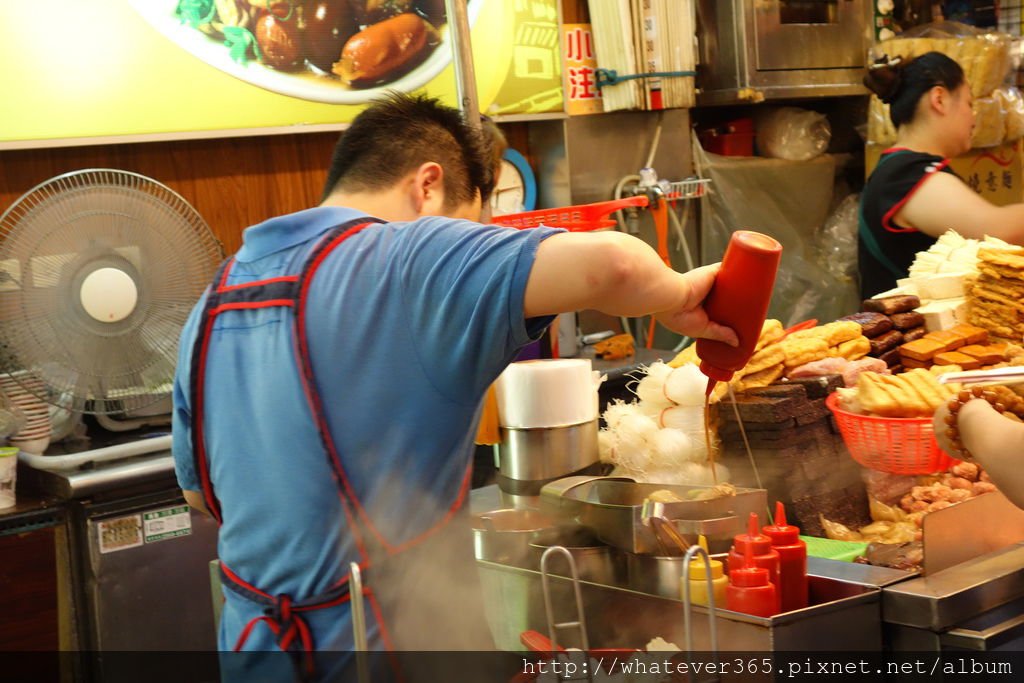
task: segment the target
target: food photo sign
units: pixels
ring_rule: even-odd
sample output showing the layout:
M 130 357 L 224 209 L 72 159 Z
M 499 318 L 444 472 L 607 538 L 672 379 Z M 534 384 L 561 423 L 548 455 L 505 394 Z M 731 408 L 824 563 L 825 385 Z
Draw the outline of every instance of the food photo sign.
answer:
M 252 129 L 321 130 L 349 123 L 368 103 L 389 90 L 426 93 L 457 104 L 452 38 L 444 0 L 89 0 L 36 0 L 5 5 L 5 25 L 20 27 L 0 40 L 0 65 L 4 73 L 5 106 L 0 107 L 0 146 L 11 148 L 105 141 L 199 137 L 256 132 Z M 467 0 L 481 111 L 495 116 L 563 111 L 557 0 Z

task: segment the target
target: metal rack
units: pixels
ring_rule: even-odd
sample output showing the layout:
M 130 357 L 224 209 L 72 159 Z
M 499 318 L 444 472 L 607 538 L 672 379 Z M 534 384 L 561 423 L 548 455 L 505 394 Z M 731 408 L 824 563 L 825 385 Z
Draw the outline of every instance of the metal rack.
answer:
M 695 199 L 702 197 L 706 194 L 707 188 L 711 181 L 707 178 L 692 177 L 680 181 L 670 182 L 668 185 L 668 189 L 665 195 L 667 199 L 671 201 Z

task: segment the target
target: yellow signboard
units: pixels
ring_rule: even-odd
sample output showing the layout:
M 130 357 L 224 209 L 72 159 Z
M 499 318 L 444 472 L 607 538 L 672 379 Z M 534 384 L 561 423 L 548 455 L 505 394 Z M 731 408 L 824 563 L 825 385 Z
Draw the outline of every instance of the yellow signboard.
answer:
M 345 0 L 33 0 L 4 3 L 5 34 L 0 46 L 4 104 L 0 108 L 0 147 L 29 146 L 103 138 L 187 137 L 253 129 L 336 127 L 351 120 L 367 103 L 391 89 L 422 92 L 456 103 L 452 42 L 442 0 L 405 0 L 389 3 L 359 3 Z M 467 0 L 481 111 L 504 114 L 563 110 L 556 0 Z
M 596 84 L 596 74 L 597 64 L 591 24 L 567 24 L 563 26 L 566 93 L 566 112 L 571 115 L 603 113 L 603 101 L 600 90 Z

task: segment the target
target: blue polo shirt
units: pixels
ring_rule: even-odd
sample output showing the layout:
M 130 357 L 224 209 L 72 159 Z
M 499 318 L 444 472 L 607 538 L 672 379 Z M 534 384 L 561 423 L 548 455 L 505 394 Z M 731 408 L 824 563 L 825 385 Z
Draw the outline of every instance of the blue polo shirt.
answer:
M 308 336 L 316 383 L 350 484 L 384 542 L 398 546 L 434 526 L 454 503 L 472 455 L 474 431 L 483 392 L 524 345 L 538 338 L 552 318 L 523 319 L 525 285 L 540 241 L 560 231 L 546 228 L 521 231 L 440 217 L 425 217 L 410 223 L 374 225 L 346 241 L 326 258 L 312 282 L 308 302 Z M 212 481 L 223 512 L 218 556 L 237 575 L 271 595 L 287 594 L 297 601 L 322 593 L 348 573 L 349 563 L 358 559 L 330 467 L 311 416 L 296 367 L 290 308 L 229 311 L 216 319 L 208 352 L 204 424 Z M 328 229 L 363 215 L 346 208 L 320 207 L 266 221 L 246 230 L 228 280 L 229 285 L 298 273 L 310 249 Z M 173 452 L 180 486 L 191 491 L 201 488 L 192 460 L 189 388 L 192 349 L 204 296 L 193 310 L 182 332 L 174 394 Z M 352 649 L 348 608 L 309 613 L 319 649 Z M 255 604 L 226 591 L 219 647 L 230 650 L 247 621 L 261 612 Z M 253 630 L 245 649 L 276 649 L 270 630 L 263 626 Z

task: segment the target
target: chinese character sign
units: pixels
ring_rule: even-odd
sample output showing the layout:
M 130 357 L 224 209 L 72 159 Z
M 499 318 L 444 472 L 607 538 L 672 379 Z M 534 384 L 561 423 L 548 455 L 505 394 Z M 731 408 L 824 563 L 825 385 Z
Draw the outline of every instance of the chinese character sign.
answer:
M 602 113 L 603 107 L 600 90 L 597 88 L 595 72 L 597 65 L 591 26 L 587 24 L 564 24 L 563 29 L 563 43 L 565 66 L 566 111 L 571 115 Z

